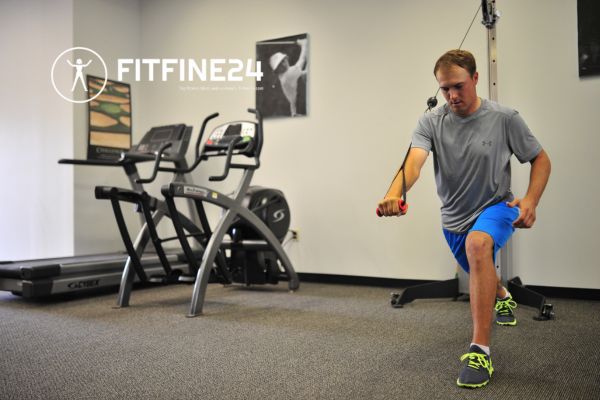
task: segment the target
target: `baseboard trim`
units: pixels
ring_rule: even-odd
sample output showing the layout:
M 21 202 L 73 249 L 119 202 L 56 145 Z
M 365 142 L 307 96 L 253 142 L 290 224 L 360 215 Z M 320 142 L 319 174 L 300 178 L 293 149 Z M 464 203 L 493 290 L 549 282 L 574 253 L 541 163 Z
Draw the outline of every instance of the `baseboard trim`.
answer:
M 394 288 L 401 288 L 421 284 L 435 282 L 435 280 L 415 280 L 401 279 L 387 278 L 341 275 L 328 274 L 308 273 L 298 273 L 299 279 L 303 282 L 308 282 L 332 284 L 343 284 L 365 286 L 385 287 Z
M 526 287 L 543 295 L 547 297 L 554 298 L 566 298 L 584 300 L 591 300 L 600 301 L 600 289 L 574 288 L 556 287 L 542 286 L 530 285 L 526 285 Z
M 300 280 L 304 282 L 309 282 L 331 284 L 341 284 L 382 287 L 395 288 L 402 288 L 425 283 L 435 282 L 435 280 L 417 280 L 356 276 L 348 275 L 323 274 L 310 273 L 298 273 Z M 544 286 L 530 285 L 526 285 L 526 287 L 550 298 L 564 298 L 586 300 L 600 301 L 600 289 L 574 288 Z

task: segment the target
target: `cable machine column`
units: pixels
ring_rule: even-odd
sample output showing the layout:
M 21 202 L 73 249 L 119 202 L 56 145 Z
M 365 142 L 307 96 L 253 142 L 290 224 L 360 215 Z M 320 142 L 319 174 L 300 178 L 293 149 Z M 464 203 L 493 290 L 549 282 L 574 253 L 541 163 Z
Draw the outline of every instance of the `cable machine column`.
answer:
M 500 16 L 495 6 L 495 0 L 482 0 L 482 24 L 487 28 L 488 38 L 487 44 L 488 52 L 488 79 L 489 99 L 498 103 L 498 84 L 497 47 L 496 24 Z M 510 239 L 500 251 L 499 258 L 500 273 L 502 284 L 506 287 L 511 276 L 513 276 L 512 255 L 512 239 Z
M 544 296 L 524 286 L 519 277 L 515 277 L 513 270 L 512 237 L 500 251 L 499 264 L 502 284 L 506 287 L 518 303 L 538 308 L 540 314 L 533 319 L 540 320 L 547 320 L 554 319 L 553 305 L 547 303 Z M 495 7 L 495 0 L 482 0 L 482 10 L 483 20 L 482 22 L 488 31 L 488 49 L 489 99 L 498 102 L 497 50 L 496 24 L 500 16 Z

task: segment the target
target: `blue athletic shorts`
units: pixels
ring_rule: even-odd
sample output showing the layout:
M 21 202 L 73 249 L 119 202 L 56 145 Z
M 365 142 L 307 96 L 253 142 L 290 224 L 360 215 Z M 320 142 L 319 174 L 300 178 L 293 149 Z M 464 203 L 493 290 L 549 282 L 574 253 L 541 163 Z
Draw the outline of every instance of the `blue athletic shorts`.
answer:
M 443 228 L 444 235 L 451 250 L 460 266 L 468 273 L 469 271 L 469 266 L 465 247 L 467 235 L 473 231 L 481 231 L 490 235 L 494 241 L 494 247 L 493 258 L 495 263 L 496 252 L 504 246 L 513 233 L 515 229 L 512 225 L 513 221 L 517 219 L 519 215 L 519 211 L 518 207 L 511 208 L 507 206 L 505 202 L 500 202 L 485 209 L 480 215 L 470 230 L 464 233 L 453 233 Z

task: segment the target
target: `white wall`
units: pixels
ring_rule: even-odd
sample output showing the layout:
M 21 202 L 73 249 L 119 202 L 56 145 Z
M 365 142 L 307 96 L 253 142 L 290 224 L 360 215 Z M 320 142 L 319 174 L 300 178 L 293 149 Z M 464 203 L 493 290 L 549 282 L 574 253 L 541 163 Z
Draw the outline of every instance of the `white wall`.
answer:
M 2 61 L 0 68 L 0 136 L 2 143 L 0 147 L 0 168 L 2 179 L 0 202 L 0 260 L 4 260 L 73 254 L 73 175 L 71 169 L 57 164 L 57 159 L 72 156 L 73 126 L 73 109 L 72 104 L 61 100 L 54 91 L 50 78 L 52 64 L 59 53 L 73 45 L 73 0 L 59 0 L 51 2 L 43 0 L 2 0 L 0 4 L 0 56 Z M 59 73 L 58 80 L 71 78 Z
M 421 184 L 410 194 L 411 216 L 401 220 L 381 220 L 375 217 L 375 205 L 386 190 L 402 159 L 417 119 L 423 111 L 426 98 L 432 95 L 436 88 L 431 70 L 435 57 L 448 48 L 457 46 L 476 9 L 472 1 L 458 1 L 452 10 L 441 15 L 415 2 L 351 2 L 321 1 L 288 2 L 265 1 L 257 3 L 238 1 L 193 3 L 153 1 L 142 3 L 142 55 L 146 57 L 241 58 L 254 57 L 255 41 L 308 32 L 310 37 L 310 117 L 294 119 L 270 120 L 265 123 L 265 144 L 261 166 L 254 183 L 283 189 L 292 210 L 292 227 L 300 231 L 300 240 L 290 245 L 289 250 L 298 271 L 307 272 L 420 279 L 442 279 L 454 275 L 454 264 L 445 246 L 439 225 L 439 203 L 436 196 L 431 166 L 427 167 Z M 183 91 L 177 81 L 143 85 L 142 122 L 145 127 L 160 123 L 167 117 L 197 124 L 203 116 L 216 110 L 231 118 L 244 117 L 246 107 L 254 105 L 254 91 L 225 90 L 238 85 L 226 83 L 204 85 L 218 90 Z M 477 27 L 466 43 L 481 57 L 485 57 L 485 34 Z M 207 172 L 196 174 L 196 180 L 205 183 Z M 443 36 L 434 26 L 447 26 Z M 252 80 L 244 83 L 252 88 Z
M 281 188 L 286 193 L 293 212 L 292 227 L 300 231 L 300 240 L 289 249 L 298 271 L 307 272 L 421 279 L 444 279 L 454 275 L 454 264 L 440 232 L 439 212 L 430 160 L 419 183 L 409 195 L 410 215 L 400 220 L 380 220 L 374 217 L 374 205 L 386 190 L 402 158 L 412 130 L 424 107 L 424 101 L 437 89 L 431 71 L 435 59 L 446 49 L 457 47 L 479 2 L 467 0 L 449 2 L 335 1 L 190 2 L 157 0 L 142 3 L 142 55 L 161 57 L 253 57 L 255 41 L 308 32 L 310 36 L 310 117 L 267 121 L 263 164 L 254 183 Z M 598 194 L 598 182 L 591 167 L 592 153 L 597 144 L 598 113 L 593 112 L 600 79 L 579 80 L 577 73 L 576 1 L 545 1 L 543 7 L 535 0 L 504 0 L 496 5 L 503 14 L 498 26 L 499 52 L 499 100 L 521 111 L 552 158 L 554 170 L 550 185 L 538 210 L 538 223 L 534 229 L 516 234 L 514 241 L 515 272 L 528 284 L 600 288 L 600 276 L 592 246 L 599 217 L 587 211 Z M 227 84 L 211 84 L 217 91 L 181 91 L 177 82 L 143 85 L 142 124 L 146 127 L 160 122 L 166 116 L 196 124 L 205 114 L 217 110 L 234 119 L 255 102 L 251 91 L 226 91 Z M 464 46 L 474 52 L 480 64 L 481 79 L 480 94 L 487 97 L 486 33 L 478 18 Z M 515 164 L 515 193 L 525 194 L 529 167 Z M 199 181 L 205 181 L 206 172 L 195 177 Z
M 513 0 L 497 2 L 504 13 L 499 26 L 499 74 L 500 100 L 518 108 L 546 149 L 554 164 L 549 185 L 538 209 L 538 221 L 532 231 L 520 232 L 515 239 L 515 269 L 525 282 L 547 286 L 600 288 L 600 272 L 596 250 L 600 216 L 595 211 L 596 200 L 600 195 L 600 182 L 598 178 L 596 150 L 600 145 L 600 114 L 597 109 L 600 96 L 600 77 L 582 79 L 578 78 L 577 19 L 577 1 L 545 0 L 541 8 L 539 1 L 532 0 L 522 1 Z M 524 193 L 528 180 L 528 169 L 519 169 L 515 175 L 515 188 Z
M 119 58 L 137 57 L 141 44 L 140 13 L 140 4 L 138 0 L 77 0 L 74 4 L 74 42 L 76 46 L 88 47 L 98 52 L 107 64 L 110 79 L 117 80 L 116 64 Z M 130 184 L 122 168 L 78 166 L 74 168 L 75 191 L 74 216 L 75 250 L 76 254 L 85 254 L 124 250 L 109 201 L 99 201 L 94 198 L 94 189 L 96 185 L 108 185 L 128 188 Z M 88 104 L 76 104 L 74 111 L 74 148 L 76 158 L 86 158 L 88 142 Z M 141 100 L 138 96 L 138 85 L 131 81 L 133 144 L 141 138 L 139 127 L 140 116 L 139 109 Z M 140 226 L 139 218 L 134 214 L 132 206 L 123 208 L 132 234 L 136 233 Z M 99 64 L 92 64 L 85 70 L 86 74 L 102 76 L 104 72 Z
M 300 231 L 300 240 L 287 248 L 298 271 L 411 279 L 444 279 L 454 275 L 454 264 L 442 236 L 431 160 L 427 164 L 420 181 L 409 194 L 410 212 L 406 218 L 380 220 L 373 215 L 376 203 L 384 194 L 403 157 L 416 121 L 423 111 L 425 99 L 433 94 L 437 86 L 431 71 L 435 59 L 446 50 L 457 46 L 480 1 L 469 0 L 417 2 L 411 1 L 309 1 L 266 0 L 251 2 L 236 0 L 218 1 L 156 0 L 120 2 L 113 0 L 88 0 L 75 2 L 75 43 L 95 48 L 112 60 L 121 57 L 192 58 L 253 58 L 255 41 L 308 32 L 310 38 L 309 117 L 265 121 L 266 138 L 261 167 L 253 183 L 283 189 L 292 209 L 292 227 Z M 514 239 L 515 270 L 527 284 L 600 289 L 600 271 L 597 267 L 594 240 L 600 217 L 591 210 L 599 192 L 592 153 L 599 143 L 600 116 L 595 102 L 600 92 L 600 78 L 578 79 L 576 1 L 545 0 L 499 0 L 496 5 L 503 15 L 498 25 L 499 101 L 519 109 L 554 161 L 552 178 L 538 211 L 538 221 L 533 230 L 519 232 Z M 181 122 L 198 126 L 205 115 L 218 110 L 223 120 L 244 117 L 246 108 L 254 105 L 253 82 L 198 84 L 196 90 L 182 90 L 179 81 L 141 83 L 134 86 L 134 140 L 152 125 Z M 107 183 L 114 177 L 88 173 L 100 181 L 84 185 L 82 175 L 76 175 L 75 228 L 78 238 L 76 251 L 103 250 L 119 243 L 111 213 L 101 214 L 95 200 L 83 200 L 94 185 Z M 486 34 L 478 16 L 464 47 L 473 51 L 480 63 L 480 95 L 487 97 Z M 75 109 L 76 155 L 85 154 L 85 116 Z M 514 164 L 514 191 L 521 195 L 526 189 L 529 167 Z M 221 168 L 213 162 L 195 175 L 196 182 L 206 184 L 206 177 Z M 108 31 L 98 21 L 116 19 Z M 231 190 L 234 183 L 223 183 L 216 188 Z M 31 251 L 41 251 L 46 244 L 37 243 Z M 161 182 L 150 187 L 155 194 Z M 32 215 L 33 223 L 44 220 Z M 83 234 L 93 225 L 93 233 Z

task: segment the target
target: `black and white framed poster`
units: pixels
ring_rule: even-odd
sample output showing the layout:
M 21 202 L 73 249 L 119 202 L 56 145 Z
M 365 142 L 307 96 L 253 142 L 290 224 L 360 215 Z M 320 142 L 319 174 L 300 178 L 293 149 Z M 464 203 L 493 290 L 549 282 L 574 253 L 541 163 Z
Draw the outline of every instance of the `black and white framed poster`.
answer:
M 291 36 L 257 42 L 256 47 L 256 59 L 261 62 L 261 67 L 263 74 L 262 79 L 256 82 L 256 107 L 265 118 L 272 117 L 294 117 L 307 115 L 308 33 Z
M 578 0 L 577 4 L 578 24 L 579 69 L 579 76 L 600 75 L 600 1 L 596 0 Z
M 88 133 L 89 137 L 88 148 L 88 159 L 95 159 L 114 160 L 119 158 L 122 152 L 130 149 L 132 138 L 131 109 L 131 92 L 129 84 L 117 81 L 107 80 L 106 85 L 102 93 L 88 103 L 89 117 Z M 88 98 L 95 96 L 102 87 L 105 79 L 87 75 L 87 86 Z

